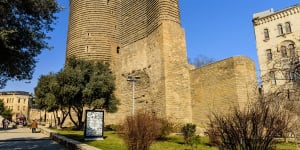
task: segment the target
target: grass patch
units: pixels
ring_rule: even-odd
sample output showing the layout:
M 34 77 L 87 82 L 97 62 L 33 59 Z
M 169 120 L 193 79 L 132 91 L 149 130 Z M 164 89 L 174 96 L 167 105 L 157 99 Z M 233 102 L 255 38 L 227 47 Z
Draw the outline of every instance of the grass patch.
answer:
M 64 129 L 62 130 L 52 129 L 58 132 L 60 134 L 67 137 L 81 142 L 95 147 L 100 148 L 103 150 L 127 150 L 127 149 L 124 142 L 120 137 L 120 136 L 113 131 L 104 131 L 104 136 L 105 140 L 93 141 L 84 141 L 84 138 L 83 131 L 76 131 L 69 129 Z M 165 138 L 165 139 L 157 141 L 151 145 L 151 150 L 191 150 L 193 149 L 189 146 L 185 145 L 184 142 L 183 137 L 179 135 L 170 135 Z M 201 137 L 200 141 L 202 142 L 198 145 L 197 150 L 218 150 L 218 148 L 208 146 L 208 137 Z M 276 145 L 276 150 L 296 150 L 296 144 L 294 143 L 280 143 Z
M 296 143 L 292 143 L 288 142 L 290 143 L 280 143 L 276 144 L 276 150 L 297 150 L 297 146 Z

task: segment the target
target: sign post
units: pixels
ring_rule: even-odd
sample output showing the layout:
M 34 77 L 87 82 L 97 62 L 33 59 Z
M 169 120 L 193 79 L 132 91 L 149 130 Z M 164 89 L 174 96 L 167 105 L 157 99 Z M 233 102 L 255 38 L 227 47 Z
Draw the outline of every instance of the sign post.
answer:
M 89 140 L 103 140 L 104 122 L 104 111 L 96 110 L 86 110 L 85 120 L 84 135 L 84 140 L 88 141 Z

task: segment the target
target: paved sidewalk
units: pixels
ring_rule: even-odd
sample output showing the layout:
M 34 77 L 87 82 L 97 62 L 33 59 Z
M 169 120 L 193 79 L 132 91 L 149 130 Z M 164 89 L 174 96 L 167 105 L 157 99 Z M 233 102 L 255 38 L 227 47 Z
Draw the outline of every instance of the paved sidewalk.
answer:
M 31 133 L 31 129 L 27 128 L 23 127 L 25 128 L 10 129 L 12 128 L 8 129 L 4 130 L 5 129 L 0 129 L 0 149 L 3 150 L 29 150 L 27 149 L 36 150 L 42 150 L 40 149 L 47 150 L 53 150 L 51 149 L 60 150 L 65 150 L 67 149 L 51 140 L 47 135 L 40 133 Z
M 51 139 L 45 135 L 41 133 L 31 133 L 31 129 L 29 128 L 27 128 L 23 127 L 25 128 L 10 129 L 12 128 L 6 129 L 0 129 L 0 141 L 15 140 L 36 140 L 47 139 Z

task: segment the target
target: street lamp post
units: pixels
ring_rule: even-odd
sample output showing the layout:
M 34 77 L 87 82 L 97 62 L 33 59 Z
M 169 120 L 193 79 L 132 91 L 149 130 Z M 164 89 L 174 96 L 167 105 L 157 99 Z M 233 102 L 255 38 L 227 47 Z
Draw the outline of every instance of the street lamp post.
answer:
M 140 80 L 140 77 L 138 76 L 128 76 L 127 81 L 132 82 L 132 116 L 134 116 L 135 108 L 135 99 L 134 95 L 135 89 L 135 82 Z

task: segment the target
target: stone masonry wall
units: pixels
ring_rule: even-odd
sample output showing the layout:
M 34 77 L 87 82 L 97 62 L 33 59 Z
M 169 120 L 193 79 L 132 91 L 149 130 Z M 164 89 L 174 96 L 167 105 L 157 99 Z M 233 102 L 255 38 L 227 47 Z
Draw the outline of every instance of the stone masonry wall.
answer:
M 132 110 L 132 82 L 127 81 L 128 76 L 138 76 L 142 79 L 135 83 L 135 110 L 145 110 L 162 117 L 169 117 L 181 122 L 191 122 L 191 115 L 189 76 L 189 69 L 187 64 L 187 60 L 185 42 L 185 35 L 183 30 L 180 26 L 178 4 L 178 0 L 138 0 L 125 0 L 121 2 L 120 48 L 117 53 L 112 53 L 112 63 L 116 79 L 117 88 L 116 93 L 118 98 L 121 100 L 117 114 L 108 114 L 107 122 L 115 123 L 121 121 L 126 115 L 130 115 Z
M 108 62 L 111 58 L 111 49 L 116 49 L 115 44 L 118 43 L 118 34 L 119 36 L 118 27 L 118 22 L 119 0 L 113 0 L 109 1 L 105 0 L 70 0 L 70 11 L 68 31 L 67 50 L 67 57 L 74 55 L 79 58 L 90 60 L 100 60 Z
M 120 22 L 119 20 L 120 26 L 120 43 L 124 46 L 130 44 L 139 40 L 146 37 L 154 31 L 159 27 L 162 21 L 166 20 L 170 20 L 175 22 L 180 23 L 179 15 L 178 0 L 121 0 L 120 11 Z
M 101 60 L 110 63 L 112 71 L 116 77 L 116 89 L 115 94 L 120 101 L 119 110 L 115 113 L 111 114 L 105 113 L 105 124 L 117 124 L 123 121 L 124 117 L 132 113 L 133 82 L 128 82 L 128 76 L 139 76 L 141 80 L 134 82 L 134 90 L 135 112 L 140 110 L 147 111 L 161 117 L 168 118 L 179 123 L 189 123 L 204 124 L 207 120 L 207 115 L 213 110 L 221 110 L 228 111 L 234 105 L 243 105 L 249 91 L 241 89 L 248 86 L 245 81 L 252 78 L 255 73 L 253 62 L 247 58 L 241 57 L 235 57 L 206 66 L 196 70 L 191 70 L 192 68 L 187 62 L 185 35 L 180 23 L 178 0 L 70 0 L 70 15 L 67 48 L 67 57 L 74 55 L 80 58 L 91 60 Z
M 117 79 L 116 82 L 118 86 L 116 93 L 120 100 L 119 111 L 115 114 L 108 114 L 107 122 L 113 123 L 117 123 L 123 119 L 126 115 L 130 115 L 132 110 L 132 82 L 127 81 L 128 76 L 137 76 L 141 77 L 140 81 L 135 82 L 135 110 L 146 110 L 161 117 L 169 117 L 181 122 L 191 122 L 191 113 L 189 79 L 189 69 L 187 64 L 184 38 L 184 32 L 178 23 L 170 22 L 164 22 L 153 32 L 147 37 L 120 49 L 118 60 L 115 60 L 115 64 L 118 64 L 119 69 L 115 71 Z
M 233 106 L 240 106 L 241 109 L 247 101 L 251 99 L 251 94 L 253 97 L 255 90 L 250 90 L 244 89 L 248 87 L 255 86 L 256 80 L 255 66 L 253 61 L 246 57 L 239 56 L 226 59 L 191 71 L 191 90 L 192 100 L 193 122 L 201 127 L 205 127 L 208 122 L 208 116 L 213 112 L 218 112 L 225 113 L 231 111 Z

